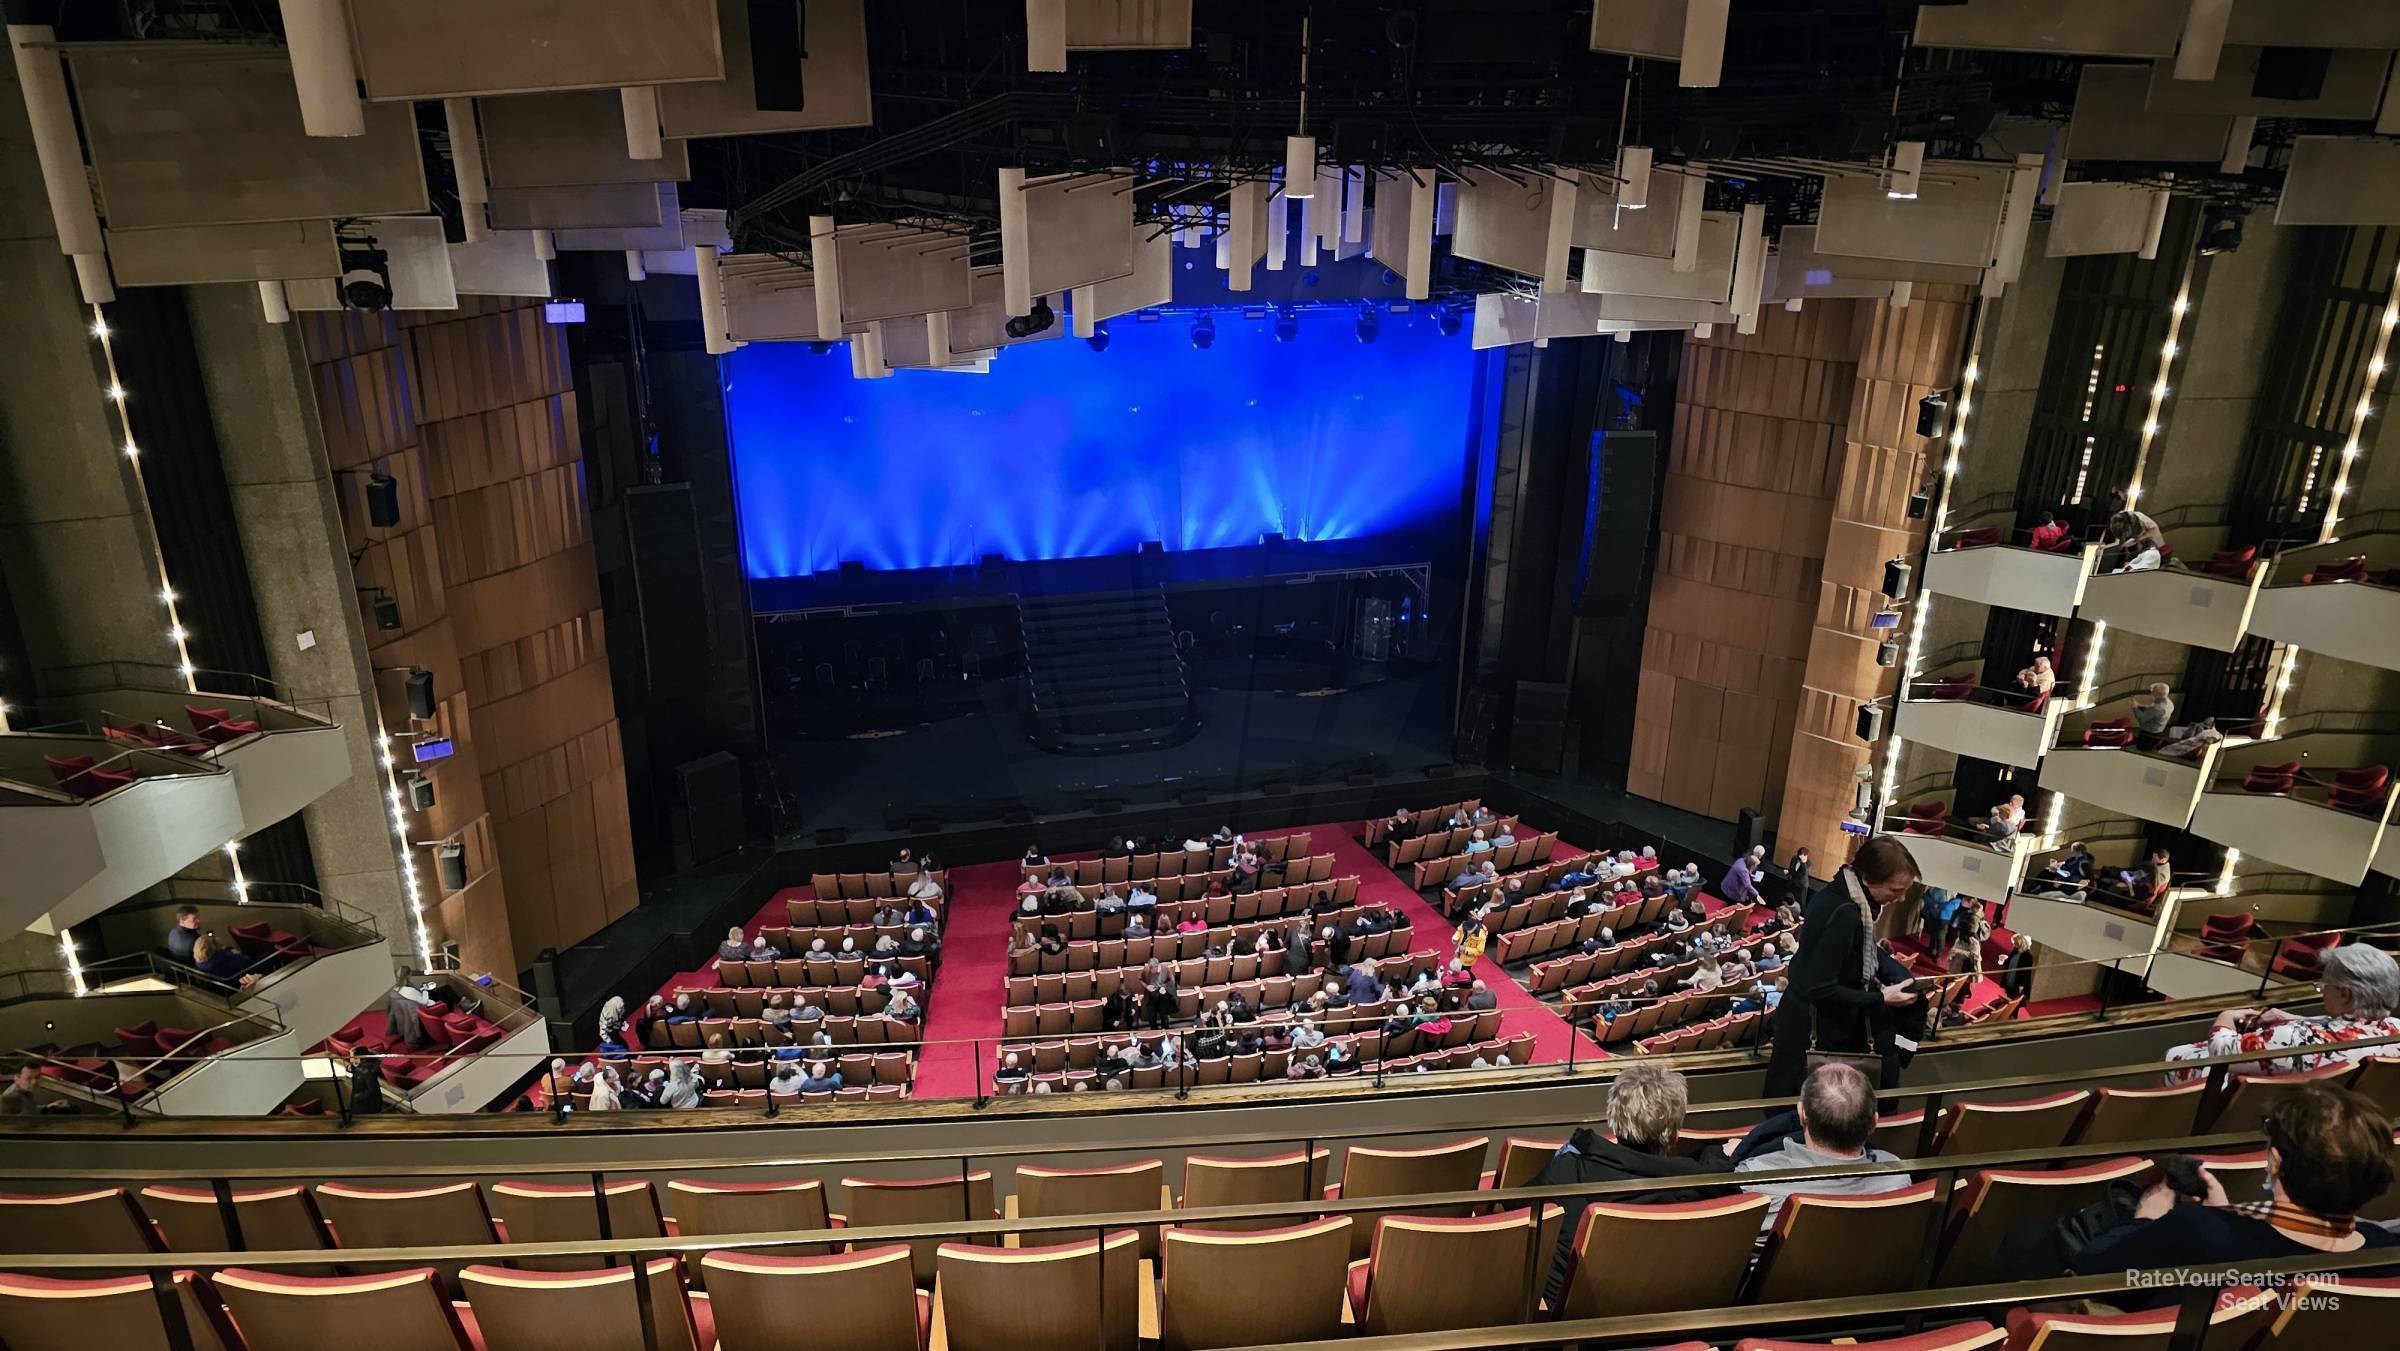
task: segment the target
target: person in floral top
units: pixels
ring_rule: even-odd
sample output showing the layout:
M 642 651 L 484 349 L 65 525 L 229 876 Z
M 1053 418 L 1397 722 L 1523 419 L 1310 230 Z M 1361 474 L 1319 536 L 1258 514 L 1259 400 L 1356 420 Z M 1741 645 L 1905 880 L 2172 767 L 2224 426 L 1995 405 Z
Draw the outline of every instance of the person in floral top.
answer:
M 2400 1005 L 2400 967 L 2388 953 L 2362 944 L 2344 943 L 2326 953 L 2319 979 L 2325 1014 L 2301 1017 L 2279 1008 L 2227 1010 L 2218 1016 L 2207 1040 L 2171 1048 L 2165 1057 L 2170 1063 L 2245 1052 L 2289 1050 L 2290 1054 L 2242 1068 L 2274 1074 L 2298 1073 L 2379 1056 L 2400 1056 L 2400 1046 L 2359 1046 L 2350 1044 L 2400 1035 L 2400 1019 L 2394 1016 L 2395 1005 Z M 2198 1071 L 2170 1072 L 2170 1083 L 2198 1077 Z

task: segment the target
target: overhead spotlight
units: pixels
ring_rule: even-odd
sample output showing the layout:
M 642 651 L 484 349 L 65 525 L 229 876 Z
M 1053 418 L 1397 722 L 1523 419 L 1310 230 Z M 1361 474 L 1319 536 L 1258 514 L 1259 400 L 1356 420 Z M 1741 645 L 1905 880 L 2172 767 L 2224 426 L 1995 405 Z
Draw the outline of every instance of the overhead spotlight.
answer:
M 1203 313 L 1193 323 L 1190 334 L 1190 340 L 1193 347 L 1204 350 L 1212 347 L 1215 336 L 1215 329 L 1212 316 Z
M 824 355 L 833 351 L 835 344 L 829 341 L 818 340 L 807 343 L 808 350 L 813 354 Z
M 1057 317 L 1045 298 L 1037 298 L 1029 314 L 1009 318 L 1004 325 L 1004 330 L 1010 338 L 1026 338 L 1047 330 L 1055 324 Z
M 1459 334 L 1463 325 L 1463 316 L 1460 310 L 1454 307 L 1444 307 L 1437 314 L 1437 325 L 1442 337 L 1453 337 Z
M 1095 325 L 1093 333 L 1087 337 L 1086 341 L 1091 350 L 1095 352 L 1105 352 L 1109 344 L 1110 336 L 1105 324 Z
M 1380 316 L 1375 310 L 1370 309 L 1361 313 L 1357 318 L 1355 324 L 1356 339 L 1361 343 L 1373 343 L 1380 334 Z
M 2243 214 L 2239 208 L 2227 203 L 2213 203 L 2206 208 L 2197 246 L 2199 255 L 2210 256 L 2231 252 L 2239 248 L 2243 240 Z
M 1290 343 L 1296 339 L 1298 331 L 1298 319 L 1295 311 L 1287 306 L 1280 310 L 1273 326 L 1273 334 L 1278 342 Z
M 374 236 L 354 227 L 346 227 L 337 234 L 338 256 L 342 271 L 339 283 L 339 293 L 345 306 L 362 311 L 379 311 L 389 308 L 392 300 L 392 288 L 388 254 L 376 246 Z

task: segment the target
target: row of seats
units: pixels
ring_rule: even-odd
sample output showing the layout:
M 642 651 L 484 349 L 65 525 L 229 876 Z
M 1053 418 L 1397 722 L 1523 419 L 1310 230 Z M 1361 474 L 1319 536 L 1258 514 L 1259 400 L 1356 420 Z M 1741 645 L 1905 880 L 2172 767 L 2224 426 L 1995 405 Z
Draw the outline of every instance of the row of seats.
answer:
M 2380 816 L 2392 791 L 2390 766 L 2378 764 L 2302 774 L 2299 761 L 2250 768 L 2239 783 L 2242 790 L 2253 794 L 2298 795 L 2304 784 L 2313 796 L 2321 790 L 2325 806 L 2348 812 Z
M 1361 885 L 1357 876 L 1330 877 L 1330 854 L 1325 872 L 1312 882 L 1263 887 L 1237 895 L 1171 899 L 1162 891 L 1149 923 L 1171 927 L 1193 913 L 1211 927 L 1235 922 L 1277 918 L 1331 905 L 1348 905 L 1356 900 Z M 1012 935 L 1038 935 L 1045 924 L 1056 926 L 1068 939 L 1079 940 L 1119 936 L 1124 922 L 1124 911 L 1103 917 L 1094 910 L 1086 909 L 1059 916 L 1018 914 L 1012 921 Z M 1318 874 L 1312 858 L 1310 873 Z
M 1503 873 L 1493 881 L 1455 888 L 1445 887 L 1440 900 L 1447 914 L 1455 916 L 1476 905 L 1486 905 L 1504 891 L 1511 881 L 1521 878 L 1524 884 L 1520 890 L 1527 894 L 1543 892 L 1552 884 L 1580 869 L 1591 872 L 1602 881 L 1613 880 L 1610 870 L 1613 866 L 1604 852 L 1585 852 L 1552 859 L 1536 866 Z M 1636 875 L 1658 867 L 1655 856 L 1638 860 Z M 1505 914 L 1516 907 L 1508 907 L 1492 913 Z
M 1499 1066 L 1503 1056 L 1511 1067 L 1529 1064 L 1536 1042 L 1531 1033 L 1430 1048 L 1420 1046 L 1403 1055 L 1381 1056 L 1362 1049 L 1384 1039 L 1377 1033 L 1328 1038 L 1328 1045 L 1342 1044 L 1356 1060 L 1352 1074 L 1414 1074 L 1420 1065 L 1428 1072 L 1474 1069 L 1479 1058 L 1487 1069 Z M 1120 1075 L 1128 1091 L 1285 1081 L 1293 1058 L 1309 1054 L 1286 1047 L 1199 1061 L 1183 1072 L 1170 1073 L 1162 1064 L 1133 1069 Z M 1104 1089 L 1107 1077 L 1096 1070 L 1099 1038 L 1080 1038 L 1068 1041 L 1044 1041 L 1014 1047 L 1022 1062 L 1029 1051 L 1032 1057 L 1029 1079 L 997 1082 L 996 1092 L 1022 1095 L 1047 1082 L 1053 1091 L 1073 1091 L 1079 1083 L 1091 1090 Z
M 1453 1015 L 1449 1032 L 1434 1036 L 1414 1027 L 1396 1035 L 1385 1034 L 1380 1023 L 1357 1031 L 1328 1035 L 1327 1045 L 1341 1044 L 1364 1066 L 1384 1065 L 1388 1069 L 1410 1057 L 1461 1050 L 1496 1050 L 1509 1055 L 1512 1066 L 1527 1064 L 1534 1045 L 1532 1034 L 1500 1037 L 1501 1017 L 1497 1010 Z M 1163 1032 L 1149 1031 L 1008 1043 L 1002 1050 L 1019 1053 L 1022 1066 L 1038 1074 L 1096 1067 L 1102 1048 L 1138 1045 L 1154 1049 Z M 1247 1057 L 1259 1061 L 1258 1078 L 1274 1079 L 1290 1064 L 1291 1049 L 1264 1049 Z M 1210 1077 L 1208 1066 L 1245 1060 L 1238 1055 L 1200 1061 L 1191 1084 L 1251 1081 L 1240 1077 Z M 1275 1075 L 1265 1072 L 1269 1063 L 1278 1067 Z M 1187 1035 L 1182 1042 L 1188 1054 L 1191 1042 Z M 1029 1054 L 1033 1062 L 1022 1064 Z
M 1275 976 L 1211 985 L 1178 988 L 1174 1021 L 1196 1020 L 1202 1010 L 1239 992 L 1268 1022 L 1290 1017 L 1290 1009 L 1320 989 L 1319 977 Z M 1012 1038 L 1102 1031 L 1105 994 L 1090 998 L 1008 1006 L 1004 1011 L 1004 1035 Z M 1330 1009 L 1315 1017 L 1321 1029 L 1328 1031 L 1379 1024 L 1394 1008 L 1385 1000 L 1377 1000 L 1340 1009 Z M 1421 971 L 1438 970 L 1446 958 L 1429 950 L 1389 956 L 1378 961 L 1382 972 L 1412 979 Z M 1359 941 L 1406 940 L 1403 930 Z M 1126 989 L 1138 984 L 1138 970 L 1122 973 Z
M 1488 860 L 1502 873 L 1544 862 L 1553 856 L 1558 844 L 1556 832 L 1545 832 L 1529 836 L 1518 835 L 1511 843 L 1472 853 L 1456 853 L 1421 859 L 1413 865 L 1412 882 L 1420 890 L 1444 885 L 1467 870 L 1469 866 Z M 1513 835 L 1522 828 L 1513 818 L 1504 824 Z M 1487 841 L 1495 833 L 1487 831 Z
M 1440 823 L 1455 819 L 1464 819 L 1483 805 L 1480 799 L 1468 799 L 1423 809 L 1411 809 L 1411 819 L 1421 831 L 1426 823 Z M 1362 842 L 1370 848 L 1385 841 L 1391 832 L 1389 817 L 1366 820 L 1360 837 Z
M 1631 898 L 1573 919 L 1560 918 L 1500 936 L 1494 950 L 1502 964 L 1529 962 L 1578 945 L 1597 936 L 1603 927 L 1618 935 L 1658 921 L 1679 904 L 1671 893 L 1645 897 L 1633 892 Z M 1544 981 L 1545 968 L 1537 966 L 1530 974 L 1536 994 L 1563 987 L 1564 981 L 1556 976 Z M 1564 911 L 1566 893 L 1553 893 L 1561 898 L 1557 909 Z
M 990 1244 L 922 1239 L 830 1254 L 801 1244 L 773 1251 L 724 1250 L 590 1271 L 575 1257 L 349 1276 L 233 1268 L 178 1276 L 175 1300 L 199 1347 L 320 1348 L 343 1331 L 375 1330 L 374 1345 L 419 1348 L 552 1345 L 569 1328 L 580 1346 L 639 1346 L 645 1281 L 655 1337 L 675 1351 L 813 1344 L 908 1346 L 919 1333 L 964 1347 L 1242 1345 L 1512 1325 L 1538 1317 L 1603 1318 L 1875 1294 L 1913 1285 L 1928 1230 L 1942 1233 L 1932 1268 L 1939 1286 L 1995 1280 L 2000 1239 L 2019 1223 L 2065 1214 L 2150 1171 L 2148 1160 L 2123 1157 L 2058 1169 L 1982 1169 L 1945 1197 L 1932 1179 L 1880 1196 L 1791 1196 L 1757 1247 L 1770 1198 L 1752 1192 L 1687 1203 L 1589 1203 L 1577 1219 L 1563 1295 L 1555 1310 L 1537 1300 L 1565 1213 L 1557 1206 L 1175 1225 L 1161 1161 L 1088 1169 L 1020 1169 L 1008 1216 L 1019 1220 L 1160 1209 L 1163 1223 L 1063 1241 Z M 410 1246 L 590 1240 L 603 1203 L 620 1238 L 664 1236 L 652 1185 L 634 1180 L 606 1188 L 495 1183 L 488 1213 L 473 1182 L 395 1192 L 389 1213 L 364 1219 L 368 1190 L 336 1184 L 274 1189 L 282 1230 L 297 1250 L 361 1245 L 406 1211 Z M 1185 1206 L 1366 1199 L 1476 1190 L 1488 1142 L 1483 1137 L 1415 1150 L 1352 1151 L 1340 1185 L 1323 1186 L 1324 1150 L 1247 1160 L 1192 1158 L 1185 1167 Z M 64 1282 L 0 1278 L 0 1335 L 17 1351 L 68 1345 L 164 1346 L 164 1312 L 144 1277 Z M 826 1231 L 834 1223 L 819 1183 L 694 1183 L 670 1182 L 681 1235 Z M 995 1218 L 990 1172 L 902 1183 L 842 1182 L 851 1228 Z M 2210 1344 L 2238 1348 L 2278 1319 L 2275 1303 L 2239 1296 L 2215 1316 Z M 2101 1340 L 2039 1339 L 2038 1347 L 2152 1345 L 2123 1336 L 2155 1315 L 2075 1317 L 2063 1327 Z M 189 1210 L 195 1230 L 214 1222 L 213 1196 L 200 1190 L 164 1202 L 150 1188 L 144 1202 Z M 2389 1328 L 2351 1323 L 2355 1341 L 2292 1340 L 2291 1346 L 2374 1346 Z M 2367 1307 L 2380 1318 L 2400 1309 L 2400 1281 L 2377 1281 Z M 246 1240 L 266 1204 L 256 1191 L 236 1197 Z M 2204 1159 L 2204 1167 L 2241 1171 L 2243 1160 Z
M 872 966 L 887 966 L 894 971 L 907 970 L 928 981 L 933 973 L 933 961 L 927 956 L 895 956 L 879 958 L 863 954 L 834 957 L 787 957 L 771 960 L 742 960 L 718 959 L 714 964 L 721 982 L 728 987 L 825 990 L 855 989 Z
M 1693 996 L 1667 1001 L 1667 1014 L 1656 1025 L 1674 1029 L 1642 1038 L 1635 1045 L 1640 1054 L 1681 1054 L 1752 1045 L 1759 1040 L 1766 1026 L 1765 1015 L 1756 1010 L 1708 1017 L 1704 1021 L 1676 1023 L 1674 1005 L 1692 1005 Z M 1602 1040 L 1605 1044 L 1618 1038 L 1603 1035 Z M 1722 1008 L 1722 1004 L 1710 1004 L 1703 1007 Z
M 1013 948 L 1009 954 L 1011 978 L 1095 971 L 1128 966 L 1139 967 L 1154 959 L 1167 963 L 1200 958 L 1210 947 L 1229 948 L 1237 937 L 1257 943 L 1270 932 L 1287 933 L 1299 916 L 1234 922 L 1191 931 L 1180 931 L 1162 914 L 1155 922 L 1166 927 L 1147 937 L 1071 940 L 1063 953 L 1050 953 L 1037 946 Z M 1329 907 L 1309 917 L 1312 934 L 1326 926 L 1347 923 L 1362 913 L 1388 911 L 1388 905 L 1379 902 Z M 1188 902 L 1183 913 L 1190 914 Z
M 913 926 L 905 923 L 876 925 L 870 922 L 860 927 L 842 925 L 760 926 L 756 936 L 765 938 L 772 949 L 788 955 L 805 955 L 814 942 L 823 941 L 829 950 L 838 950 L 844 938 L 853 940 L 861 951 L 870 950 L 879 939 L 888 935 L 897 943 L 907 939 Z M 937 926 L 943 913 L 942 907 L 934 906 Z
M 693 1022 L 669 1023 L 662 1020 L 649 1024 L 651 1035 L 638 1041 L 628 1030 L 628 1043 L 634 1051 L 667 1049 L 698 1050 L 705 1048 L 712 1034 L 725 1034 L 728 1046 L 778 1044 L 768 1039 L 770 1027 L 754 1015 L 730 1017 L 715 1013 L 712 994 L 712 1015 Z M 913 1044 L 921 1039 L 921 1025 L 917 1022 L 863 1014 L 856 1017 L 830 1014 L 824 1017 L 793 1024 L 796 1029 L 811 1032 L 824 1030 L 836 1045 Z M 736 991 L 737 1002 L 753 996 L 763 997 L 768 991 Z
M 1105 998 L 1121 985 L 1132 985 L 1152 959 L 1173 968 L 1179 982 L 1196 986 L 1217 985 L 1283 975 L 1288 948 L 1265 949 L 1242 955 L 1202 956 L 1211 947 L 1226 949 L 1238 933 L 1256 944 L 1271 930 L 1280 930 L 1282 922 L 1271 921 L 1252 925 L 1169 935 L 1165 941 L 1137 939 L 1069 944 L 1064 954 L 1043 953 L 1038 947 L 1032 950 L 1049 961 L 1025 964 L 1040 968 L 1035 974 L 1013 974 L 1006 978 L 1004 1002 L 1008 1007 L 1066 999 Z M 1396 928 L 1350 938 L 1349 961 L 1383 957 L 1406 950 L 1411 925 L 1405 917 L 1398 917 Z M 1389 907 L 1376 903 L 1349 910 L 1326 912 L 1317 917 L 1323 924 L 1343 924 L 1360 917 L 1387 915 Z M 1120 949 L 1115 964 L 1101 961 L 1104 949 Z M 1150 948 L 1145 956 L 1137 958 L 1124 948 Z M 1190 955 L 1169 956 L 1167 949 Z
M 1421 890 L 1454 875 L 1457 869 L 1429 877 L 1426 865 L 1453 859 L 1463 860 L 1464 851 L 1479 833 L 1488 842 L 1505 833 L 1515 836 L 1522 832 L 1521 821 L 1512 816 L 1498 818 L 1487 824 L 1430 831 L 1386 842 L 1387 863 L 1395 873 L 1406 867 L 1414 869 L 1416 886 Z M 1503 847 L 1496 846 L 1491 852 L 1498 854 Z
M 815 901 L 840 901 L 905 896 L 910 886 L 923 874 L 915 869 L 906 872 L 812 873 L 809 888 Z M 950 893 L 949 870 L 939 869 L 931 874 L 946 898 Z M 844 922 L 838 919 L 822 920 L 812 919 L 805 921 L 794 919 L 794 923 Z
M 1178 877 L 1196 874 L 1221 876 L 1227 872 L 1237 847 L 1231 844 L 1218 844 L 1199 850 L 1172 849 L 1077 860 L 1058 860 L 1047 866 L 1066 868 L 1078 885 L 1125 884 L 1131 881 Z M 1309 858 L 1310 832 L 1246 839 L 1245 843 L 1269 865 Z
M 875 912 L 889 908 L 890 900 L 906 898 L 906 885 L 904 881 L 898 891 L 870 897 L 844 897 L 826 893 L 804 896 L 787 896 L 785 900 L 786 927 L 793 929 L 838 929 L 857 937 L 855 931 L 862 926 L 872 926 Z M 944 883 L 944 896 L 927 902 L 939 917 L 946 914 L 947 873 L 935 873 L 936 879 Z

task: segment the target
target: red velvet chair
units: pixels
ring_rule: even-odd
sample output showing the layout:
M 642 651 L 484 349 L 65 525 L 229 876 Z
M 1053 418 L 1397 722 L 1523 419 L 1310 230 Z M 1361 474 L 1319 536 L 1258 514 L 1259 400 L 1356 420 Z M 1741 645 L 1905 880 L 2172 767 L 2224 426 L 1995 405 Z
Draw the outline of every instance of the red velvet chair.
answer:
M 1907 819 L 1902 833 L 1937 835 L 1945 832 L 1950 804 L 1938 801 L 1914 804 L 1907 809 Z
M 2024 704 L 2023 711 L 2036 714 L 2040 713 L 2055 692 L 2055 687 L 2042 691 Z
M 2218 550 L 2197 571 L 2234 580 L 2247 580 L 2255 563 L 2257 552 L 2255 545 L 2238 549 Z
M 1935 700 L 1964 700 L 1972 697 L 1978 678 L 1977 673 L 1970 671 L 1961 673 L 1955 673 L 1941 677 L 1925 697 Z
M 2003 542 L 2005 532 L 1999 527 L 1978 527 L 1957 532 L 1952 548 L 1963 549 L 1997 546 Z
M 145 1059 L 157 1057 L 161 1052 L 159 1044 L 159 1028 L 153 1019 L 137 1025 L 114 1028 L 113 1032 L 125 1055 L 141 1057 Z
M 2085 730 L 2081 743 L 2087 747 L 2126 747 L 2132 745 L 2134 740 L 2133 722 L 2129 717 L 2093 723 Z
M 2280 764 L 2255 766 L 2246 773 L 2242 783 L 2243 791 L 2255 793 L 2290 793 L 2295 786 L 2300 762 L 2294 761 Z
M 246 736 L 257 734 L 260 730 L 260 724 L 254 720 L 237 720 L 225 719 L 217 722 L 201 734 L 213 745 L 222 745 Z
M 46 755 L 42 758 L 59 786 L 78 799 L 88 801 L 133 780 L 130 773 L 95 768 L 95 761 L 90 755 L 65 757 Z
M 2216 914 L 2208 916 L 2194 949 L 2195 956 L 2238 964 L 2246 954 L 2252 937 L 2256 932 L 2255 920 L 2248 914 Z
M 196 733 L 205 736 L 212 728 L 225 721 L 229 715 L 229 710 L 224 708 L 208 708 L 190 705 L 185 705 L 184 710 Z
M 2338 561 L 2321 564 L 2302 576 L 2302 584 L 2365 581 L 2368 576 L 2368 561 L 2366 555 L 2355 555 Z
M 2320 974 L 2325 954 L 2340 943 L 2339 933 L 2297 935 L 2285 940 L 2278 949 L 2271 964 L 2272 975 L 2299 981 L 2313 981 Z

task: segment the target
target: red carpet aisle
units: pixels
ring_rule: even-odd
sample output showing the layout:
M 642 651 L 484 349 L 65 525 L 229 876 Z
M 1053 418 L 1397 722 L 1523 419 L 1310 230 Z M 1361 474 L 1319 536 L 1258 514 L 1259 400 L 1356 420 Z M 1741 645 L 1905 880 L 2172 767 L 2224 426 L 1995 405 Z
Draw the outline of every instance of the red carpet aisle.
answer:
M 951 893 L 943 940 L 941 968 L 936 979 L 923 1035 L 930 1043 L 952 1042 L 983 1038 L 981 1075 L 988 1080 L 1003 1024 L 1009 926 L 1021 869 L 1012 860 L 950 868 Z M 977 1090 L 976 1048 L 970 1044 L 934 1044 L 920 1051 L 912 1097 L 973 1097 Z
M 1312 827 L 1311 853 L 1335 853 L 1334 876 L 1357 874 L 1361 879 L 1360 900 L 1385 902 L 1412 920 L 1411 950 L 1433 949 L 1449 957 L 1453 925 L 1383 864 L 1377 855 L 1357 840 L 1363 823 L 1353 821 Z M 1477 964 L 1476 973 L 1496 997 L 1502 1015 L 1502 1037 L 1530 1032 L 1536 1037 L 1534 1059 L 1539 1063 L 1563 1062 L 1568 1058 L 1570 1039 L 1577 1035 L 1566 1021 L 1507 974 L 1489 954 Z M 1575 1054 L 1578 1060 L 1603 1054 L 1587 1037 Z

